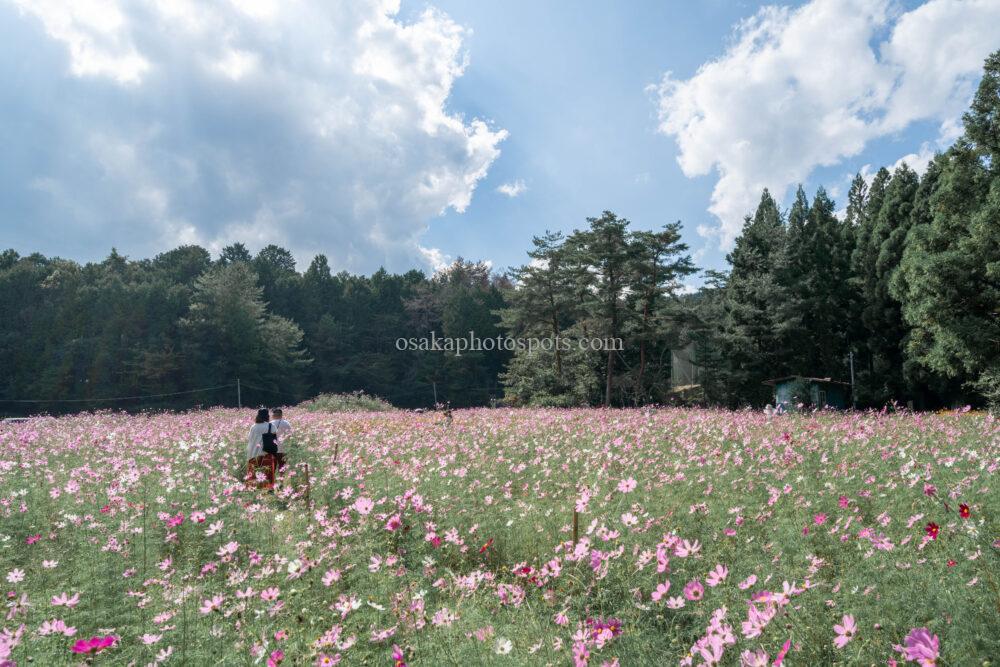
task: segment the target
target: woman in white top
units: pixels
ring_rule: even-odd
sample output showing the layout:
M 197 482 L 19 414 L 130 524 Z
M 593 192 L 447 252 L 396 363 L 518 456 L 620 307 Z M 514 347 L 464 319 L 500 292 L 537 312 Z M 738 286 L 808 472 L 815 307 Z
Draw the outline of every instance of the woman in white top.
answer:
M 275 463 L 273 456 L 263 451 L 263 434 L 268 432 L 271 427 L 269 420 L 270 416 L 267 409 L 259 409 L 255 418 L 255 423 L 250 429 L 246 453 L 248 462 L 247 485 L 252 487 L 256 482 L 257 488 L 273 488 Z M 257 483 L 256 476 L 258 471 L 262 472 L 265 478 L 262 482 Z

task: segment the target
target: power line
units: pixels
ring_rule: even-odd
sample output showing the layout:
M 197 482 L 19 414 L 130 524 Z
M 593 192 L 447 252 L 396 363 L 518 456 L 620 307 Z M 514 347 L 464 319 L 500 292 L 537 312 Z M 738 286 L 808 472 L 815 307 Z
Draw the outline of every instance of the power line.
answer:
M 114 397 L 97 398 L 75 399 L 6 399 L 0 398 L 0 402 L 15 403 L 78 403 L 101 402 L 108 402 L 130 400 L 136 400 L 176 396 L 236 387 L 234 384 L 220 386 L 166 393 L 145 395 Z

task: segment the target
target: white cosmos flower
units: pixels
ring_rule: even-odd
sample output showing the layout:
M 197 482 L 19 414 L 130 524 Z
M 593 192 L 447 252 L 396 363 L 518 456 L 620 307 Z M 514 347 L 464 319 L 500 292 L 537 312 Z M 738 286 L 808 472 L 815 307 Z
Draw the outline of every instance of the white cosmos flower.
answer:
M 498 637 L 495 646 L 495 653 L 498 655 L 507 655 L 512 651 L 513 647 L 512 641 L 504 637 Z

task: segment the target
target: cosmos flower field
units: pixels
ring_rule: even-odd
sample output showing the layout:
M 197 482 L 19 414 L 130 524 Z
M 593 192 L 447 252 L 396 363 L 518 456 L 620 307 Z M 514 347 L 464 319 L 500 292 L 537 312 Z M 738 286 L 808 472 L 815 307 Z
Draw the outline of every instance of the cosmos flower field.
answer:
M 285 412 L 295 428 L 290 469 L 274 493 L 247 489 L 242 479 L 250 411 L 217 410 L 171 415 L 89 414 L 0 426 L 0 569 L 4 598 L 0 664 L 379 665 L 915 664 L 980 665 L 1000 655 L 1000 421 L 978 413 L 766 415 L 707 410 L 475 410 L 455 412 L 454 422 L 406 412 L 345 414 Z

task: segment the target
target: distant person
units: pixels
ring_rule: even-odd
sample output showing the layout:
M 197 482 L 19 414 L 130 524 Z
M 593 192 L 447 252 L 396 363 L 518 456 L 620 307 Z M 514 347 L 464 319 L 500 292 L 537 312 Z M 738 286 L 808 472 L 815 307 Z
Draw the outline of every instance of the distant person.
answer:
M 283 410 L 279 408 L 272 409 L 272 419 L 271 424 L 277 436 L 277 443 L 278 451 L 275 455 L 277 470 L 283 469 L 286 464 L 286 454 L 287 452 L 286 437 L 292 433 L 292 428 L 289 422 L 283 418 Z
M 269 410 L 261 408 L 257 412 L 254 425 L 250 429 L 246 453 L 248 462 L 247 485 L 251 486 L 256 483 L 257 487 L 269 489 L 273 488 L 276 461 L 274 456 L 266 451 L 276 439 L 276 434 L 273 426 L 270 422 Z M 256 478 L 257 472 L 262 472 L 265 477 L 263 482 L 257 483 Z

